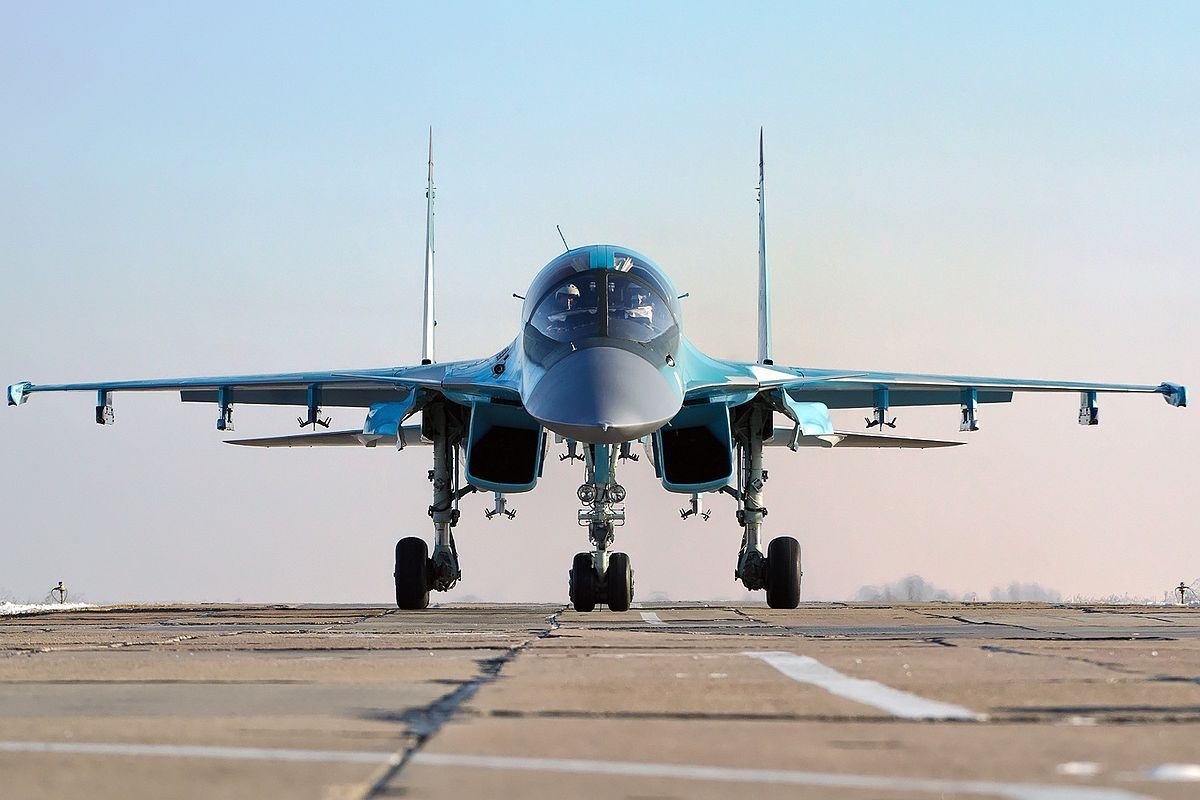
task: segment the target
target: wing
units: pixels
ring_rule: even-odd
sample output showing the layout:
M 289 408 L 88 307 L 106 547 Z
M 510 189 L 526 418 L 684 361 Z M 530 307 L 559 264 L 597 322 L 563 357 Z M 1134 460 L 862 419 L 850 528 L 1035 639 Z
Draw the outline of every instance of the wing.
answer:
M 441 376 L 424 368 L 400 368 L 313 372 L 211 376 L 121 381 L 104 381 L 64 384 L 35 384 L 24 382 L 8 386 L 8 404 L 13 405 L 24 403 L 33 393 L 93 391 L 111 394 L 118 392 L 180 391 L 185 401 L 199 399 L 196 395 L 211 394 L 214 402 L 219 391 L 235 392 L 238 403 L 277 405 L 306 405 L 308 387 L 317 386 L 327 390 L 330 396 L 326 401 L 328 405 L 368 406 L 372 404 L 371 393 L 387 392 L 394 399 L 396 386 L 409 389 L 424 385 L 440 386 Z
M 1135 384 L 923 374 L 817 369 L 793 367 L 767 367 L 762 369 L 780 373 L 776 375 L 764 375 L 760 383 L 764 388 L 778 386 L 787 389 L 791 394 L 820 392 L 823 398 L 839 402 L 835 407 L 872 407 L 871 396 L 876 389 L 888 389 L 892 396 L 892 405 L 934 405 L 959 403 L 962 391 L 972 389 L 982 394 L 1010 395 L 1004 399 L 997 397 L 991 402 L 1007 402 L 1015 392 L 1071 392 L 1160 394 L 1172 406 L 1186 406 L 1186 388 L 1168 381 L 1157 384 Z
M 798 401 L 826 403 L 830 408 L 871 408 L 876 406 L 877 393 L 886 389 L 890 405 L 954 405 L 963 401 L 965 392 L 975 392 L 978 402 L 1010 402 L 1014 393 L 1031 392 L 1124 393 L 1159 394 L 1172 406 L 1186 406 L 1186 388 L 1176 383 L 1136 384 L 904 373 L 822 369 L 730 362 L 725 362 L 727 372 L 738 370 L 753 380 L 759 391 L 781 388 Z M 708 394 L 719 387 L 706 385 L 702 387 Z
M 973 398 L 973 403 L 993 403 L 1010 402 L 1014 393 L 1025 392 L 1133 393 L 1160 394 L 1172 406 L 1186 406 L 1186 388 L 1174 383 L 1134 384 L 884 372 L 865 370 L 841 370 L 732 361 L 711 358 L 685 340 L 681 342 L 681 363 L 685 365 L 685 404 L 705 401 L 744 402 L 758 393 L 781 389 L 794 401 L 822 403 L 831 408 L 876 408 L 894 406 L 956 405 Z
M 753 380 L 758 392 L 771 392 L 778 408 L 794 418 L 806 407 L 813 413 L 832 408 L 866 408 L 874 410 L 874 421 L 868 420 L 869 427 L 891 425 L 886 418 L 888 408 L 895 406 L 959 405 L 962 413 L 960 431 L 977 430 L 976 411 L 978 404 L 1010 402 L 1014 394 L 1028 392 L 1058 392 L 1077 393 L 1080 398 L 1079 423 L 1087 425 L 1098 424 L 1097 394 L 1104 393 L 1160 394 L 1170 406 L 1186 407 L 1186 387 L 1175 383 L 1143 384 L 1112 383 L 840 370 L 724 362 L 725 373 L 742 373 L 729 381 L 730 385 L 744 388 L 743 384 Z M 720 387 L 709 384 L 701 389 L 710 395 L 721 391 Z
M 1187 390 L 1182 386 L 1165 382 L 1158 384 L 1105 384 L 1079 380 L 1053 380 L 1010 378 L 983 378 L 976 375 L 939 375 L 893 372 L 850 371 L 850 369 L 813 369 L 802 367 L 761 367 L 761 369 L 782 374 L 764 375 L 760 383 L 763 387 L 784 385 L 790 388 L 814 381 L 821 384 L 822 391 L 850 391 L 885 387 L 898 391 L 940 391 L 968 389 L 1003 392 L 1100 392 L 1141 393 L 1145 395 L 1162 395 L 1170 405 L 1187 405 Z
M 685 404 L 709 401 L 738 405 L 759 394 L 767 396 L 773 407 L 796 422 L 796 437 L 829 437 L 835 434 L 828 409 L 864 408 L 874 410 L 867 427 L 895 426 L 887 416 L 889 407 L 955 405 L 960 407 L 960 431 L 977 431 L 977 408 L 980 403 L 1009 403 L 1017 392 L 1058 392 L 1077 393 L 1080 400 L 1078 422 L 1085 425 L 1098 425 L 1097 395 L 1104 393 L 1160 394 L 1170 406 L 1186 407 L 1186 387 L 1175 383 L 1135 384 L 971 376 L 822 369 L 716 360 L 694 351 L 689 353 L 689 363 L 694 365 L 686 384 Z M 842 446 L 898 446 L 897 442 L 872 443 L 862 440 L 855 444 L 842 439 Z M 795 437 L 787 446 L 805 446 Z
M 123 392 L 178 391 L 183 402 L 211 402 L 217 404 L 222 412 L 216 427 L 221 430 L 228 430 L 229 409 L 235 404 L 276 405 L 309 407 L 308 423 L 316 422 L 320 407 L 373 407 L 402 404 L 412 409 L 420 390 L 445 394 L 464 401 L 476 396 L 505 397 L 517 396 L 517 387 L 511 376 L 496 373 L 492 368 L 507 357 L 507 349 L 493 358 L 424 365 L 311 372 L 215 376 L 124 381 L 103 381 L 67 384 L 36 384 L 25 382 L 9 385 L 7 392 L 8 405 L 18 405 L 27 401 L 30 395 L 43 392 L 97 392 L 96 422 L 112 423 L 112 394 Z

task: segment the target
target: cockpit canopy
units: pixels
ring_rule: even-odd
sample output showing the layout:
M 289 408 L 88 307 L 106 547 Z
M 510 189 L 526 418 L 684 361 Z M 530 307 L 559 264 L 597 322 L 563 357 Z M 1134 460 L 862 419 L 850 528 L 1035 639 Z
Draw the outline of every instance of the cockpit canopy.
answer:
M 673 317 L 667 304 L 646 284 L 629 276 L 610 272 L 588 271 L 569 278 L 549 292 L 535 310 L 529 323 L 541 333 L 554 340 L 564 342 L 599 336 L 646 342 L 658 337 L 674 325 Z M 607 295 L 602 288 L 607 281 Z
M 534 280 L 526 304 L 526 322 L 537 331 L 557 343 L 596 337 L 608 337 L 638 342 L 650 342 L 676 326 L 677 304 L 673 289 L 659 270 L 641 256 L 612 246 L 593 246 L 570 251 L 549 264 Z

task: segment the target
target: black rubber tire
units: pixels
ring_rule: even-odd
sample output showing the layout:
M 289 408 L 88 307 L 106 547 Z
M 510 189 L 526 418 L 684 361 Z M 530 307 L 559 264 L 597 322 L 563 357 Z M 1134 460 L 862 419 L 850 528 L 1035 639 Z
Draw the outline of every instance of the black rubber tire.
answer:
M 766 592 L 768 606 L 772 608 L 794 609 L 799 606 L 801 577 L 801 559 L 800 546 L 796 539 L 789 537 L 777 537 L 770 542 L 768 549 L 766 571 Z
M 397 543 L 395 551 L 395 568 L 394 572 L 397 608 L 405 610 L 418 610 L 427 608 L 430 601 L 428 548 L 424 540 L 417 537 L 405 537 Z
M 610 554 L 605 578 L 607 605 L 610 610 L 621 612 L 628 611 L 633 597 L 633 578 L 628 554 L 618 552 Z
M 569 589 L 570 599 L 575 610 L 581 612 L 592 612 L 596 607 L 597 581 L 592 555 L 585 552 L 574 555 L 572 568 L 569 574 Z

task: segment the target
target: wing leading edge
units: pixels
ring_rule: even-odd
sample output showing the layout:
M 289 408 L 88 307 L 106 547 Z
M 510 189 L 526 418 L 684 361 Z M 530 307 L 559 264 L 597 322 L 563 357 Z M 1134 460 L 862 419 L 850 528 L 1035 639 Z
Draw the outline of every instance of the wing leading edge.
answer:
M 495 358 L 424 365 L 314 372 L 275 373 L 56 384 L 16 383 L 7 388 L 8 405 L 19 405 L 28 401 L 30 394 L 47 392 L 97 392 L 96 422 L 106 424 L 113 422 L 112 395 L 119 392 L 178 391 L 183 402 L 215 402 L 220 410 L 217 426 L 219 430 L 231 429 L 230 410 L 234 404 L 307 406 L 309 414 L 306 424 L 318 422 L 321 406 L 370 408 L 382 404 L 402 402 L 420 390 L 447 394 L 464 401 L 474 397 L 508 397 L 517 395 L 516 385 L 490 369 Z
M 1098 424 L 1097 394 L 1109 393 L 1158 394 L 1171 406 L 1182 407 L 1187 405 L 1186 387 L 1170 382 L 1155 384 L 1134 384 L 970 376 L 819 369 L 727 362 L 727 368 L 742 370 L 756 381 L 759 391 L 779 390 L 785 392 L 795 402 L 822 403 L 829 408 L 868 408 L 874 410 L 874 420 L 867 420 L 870 427 L 890 425 L 886 418 L 887 410 L 893 406 L 959 405 L 962 410 L 961 431 L 977 430 L 976 409 L 980 403 L 1010 402 L 1015 393 L 1077 392 L 1080 397 L 1079 423 L 1087 425 Z
M 24 382 L 8 386 L 8 405 L 16 405 L 24 402 L 30 394 L 42 392 L 102 391 L 107 392 L 144 391 L 196 391 L 228 389 L 284 390 L 306 387 L 313 384 L 334 385 L 344 389 L 377 388 L 381 385 L 403 385 L 406 389 L 424 385 L 440 385 L 442 368 L 434 373 L 430 367 L 400 367 L 383 369 L 214 376 L 118 381 L 104 381 L 64 384 L 35 384 Z

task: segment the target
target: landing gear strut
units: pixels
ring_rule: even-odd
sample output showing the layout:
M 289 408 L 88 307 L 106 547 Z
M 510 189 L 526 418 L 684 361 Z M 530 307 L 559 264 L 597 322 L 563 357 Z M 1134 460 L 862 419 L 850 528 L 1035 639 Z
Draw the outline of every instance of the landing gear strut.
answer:
M 569 576 L 569 593 L 572 604 L 576 611 L 589 612 L 602 602 L 612 611 L 627 611 L 632 603 L 634 584 L 628 554 L 609 551 L 614 539 L 614 528 L 624 523 L 625 488 L 616 482 L 615 460 L 621 452 L 617 446 L 602 444 L 585 446 L 586 479 L 576 494 L 584 507 L 578 513 L 578 524 L 588 527 L 589 538 L 595 549 L 591 552 L 576 553 Z
M 778 537 L 771 541 L 766 555 L 762 549 L 762 525 L 768 512 L 764 504 L 764 487 L 769 476 L 762 462 L 763 441 L 772 435 L 773 423 L 770 409 L 763 403 L 756 401 L 739 408 L 732 422 L 737 444 L 737 495 L 741 504 L 736 516 L 744 531 L 735 576 L 749 590 L 765 589 L 769 606 L 773 608 L 798 608 L 802 573 L 799 543 L 792 537 Z
M 466 421 L 461 407 L 444 402 L 432 402 L 422 410 L 422 435 L 433 443 L 433 468 L 428 472 L 432 487 L 432 503 L 428 509 L 434 528 L 434 549 L 430 557 L 424 540 L 416 537 L 407 537 L 397 542 L 395 567 L 396 599 L 398 608 L 412 610 L 428 608 L 430 590 L 447 591 L 462 577 L 452 531 L 459 519 L 458 502 L 466 491 L 459 488 L 459 444 L 466 430 Z

